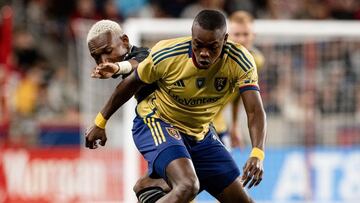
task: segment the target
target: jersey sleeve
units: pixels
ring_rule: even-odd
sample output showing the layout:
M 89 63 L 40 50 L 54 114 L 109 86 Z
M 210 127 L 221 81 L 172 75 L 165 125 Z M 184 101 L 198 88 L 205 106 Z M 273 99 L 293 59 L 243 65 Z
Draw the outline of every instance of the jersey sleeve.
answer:
M 141 62 L 136 70 L 136 74 L 138 78 L 139 79 L 143 82 L 149 84 L 150 84 L 158 80 L 162 77 L 164 73 L 164 69 L 160 66 L 159 65 L 155 65 L 153 60 L 152 55 L 157 50 L 159 49 L 159 42 L 158 44 L 154 46 L 150 53 L 146 58 L 145 60 Z
M 253 57 L 249 52 L 244 52 L 247 54 L 245 54 L 248 60 L 251 64 L 251 68 L 249 70 L 242 74 L 238 81 L 238 85 L 240 93 L 242 93 L 248 90 L 255 90 L 259 91 L 258 78 L 257 69 L 256 64 Z
M 239 86 L 239 90 L 241 94 L 242 93 L 248 90 L 255 90 L 259 91 L 258 81 L 258 77 L 257 73 L 256 68 L 254 68 L 250 70 L 238 81 Z

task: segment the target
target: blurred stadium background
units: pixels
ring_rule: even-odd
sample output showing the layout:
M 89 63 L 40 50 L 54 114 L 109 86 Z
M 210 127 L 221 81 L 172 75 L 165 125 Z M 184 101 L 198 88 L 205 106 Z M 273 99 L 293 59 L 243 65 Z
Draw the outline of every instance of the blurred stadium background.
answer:
M 216 8 L 227 14 L 239 9 L 247 10 L 255 16 L 256 47 L 265 55 L 265 66 L 260 73 L 260 85 L 268 120 L 268 136 L 266 152 L 264 180 L 259 186 L 248 191 L 257 202 L 308 203 L 354 203 L 360 201 L 360 25 L 360 1 L 356 0 L 200 0 L 196 1 L 184 0 L 113 0 L 61 0 L 0 0 L 0 202 L 135 202 L 131 187 L 138 176 L 145 173 L 146 166 L 134 147 L 131 136 L 131 128 L 135 102 L 131 101 L 112 118 L 107 129 L 109 139 L 106 147 L 93 151 L 83 148 L 83 133 L 111 93 L 118 80 L 95 80 L 90 78 L 90 73 L 95 64 L 88 52 L 85 38 L 89 28 L 97 20 L 106 18 L 118 21 L 124 28 L 132 44 L 150 47 L 160 39 L 186 35 L 190 33 L 191 18 L 202 8 Z M 241 168 L 251 149 L 247 148 L 232 151 Z M 239 127 L 247 144 L 249 143 L 244 112 L 240 110 L 241 117 Z M 196 202 L 216 202 L 208 195 L 202 192 Z

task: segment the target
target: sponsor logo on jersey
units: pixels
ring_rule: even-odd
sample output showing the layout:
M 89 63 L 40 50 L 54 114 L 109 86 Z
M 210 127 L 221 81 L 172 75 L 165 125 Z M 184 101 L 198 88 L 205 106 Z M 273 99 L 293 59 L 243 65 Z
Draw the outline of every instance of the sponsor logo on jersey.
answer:
M 215 77 L 214 84 L 215 88 L 218 92 L 219 91 L 223 90 L 226 85 L 227 81 L 227 78 L 223 77 L 217 77 L 216 79 Z
M 179 103 L 183 105 L 190 106 L 194 106 L 203 105 L 209 103 L 214 103 L 218 101 L 221 97 L 209 97 L 191 98 L 183 98 L 178 95 L 175 94 L 169 91 L 168 94 L 175 100 Z
M 182 139 L 181 138 L 181 136 L 178 130 L 174 128 L 170 127 L 166 127 L 166 129 L 169 135 L 173 137 L 178 140 Z

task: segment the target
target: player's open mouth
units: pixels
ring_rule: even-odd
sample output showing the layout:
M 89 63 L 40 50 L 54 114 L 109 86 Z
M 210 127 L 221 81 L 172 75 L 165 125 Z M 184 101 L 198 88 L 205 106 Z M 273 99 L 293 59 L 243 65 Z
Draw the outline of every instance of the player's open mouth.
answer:
M 199 61 L 199 64 L 202 66 L 207 66 L 211 64 L 209 61 Z

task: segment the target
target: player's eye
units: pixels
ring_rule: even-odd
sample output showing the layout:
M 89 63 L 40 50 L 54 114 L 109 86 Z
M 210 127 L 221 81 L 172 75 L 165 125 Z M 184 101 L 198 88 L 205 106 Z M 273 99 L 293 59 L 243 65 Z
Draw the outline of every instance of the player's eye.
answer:
M 106 48 L 105 52 L 107 53 L 111 53 L 113 49 L 111 48 Z
M 196 44 L 196 47 L 198 48 L 202 48 L 205 47 L 201 44 Z
M 96 62 L 99 60 L 99 55 L 95 54 L 90 55 L 93 57 Z

